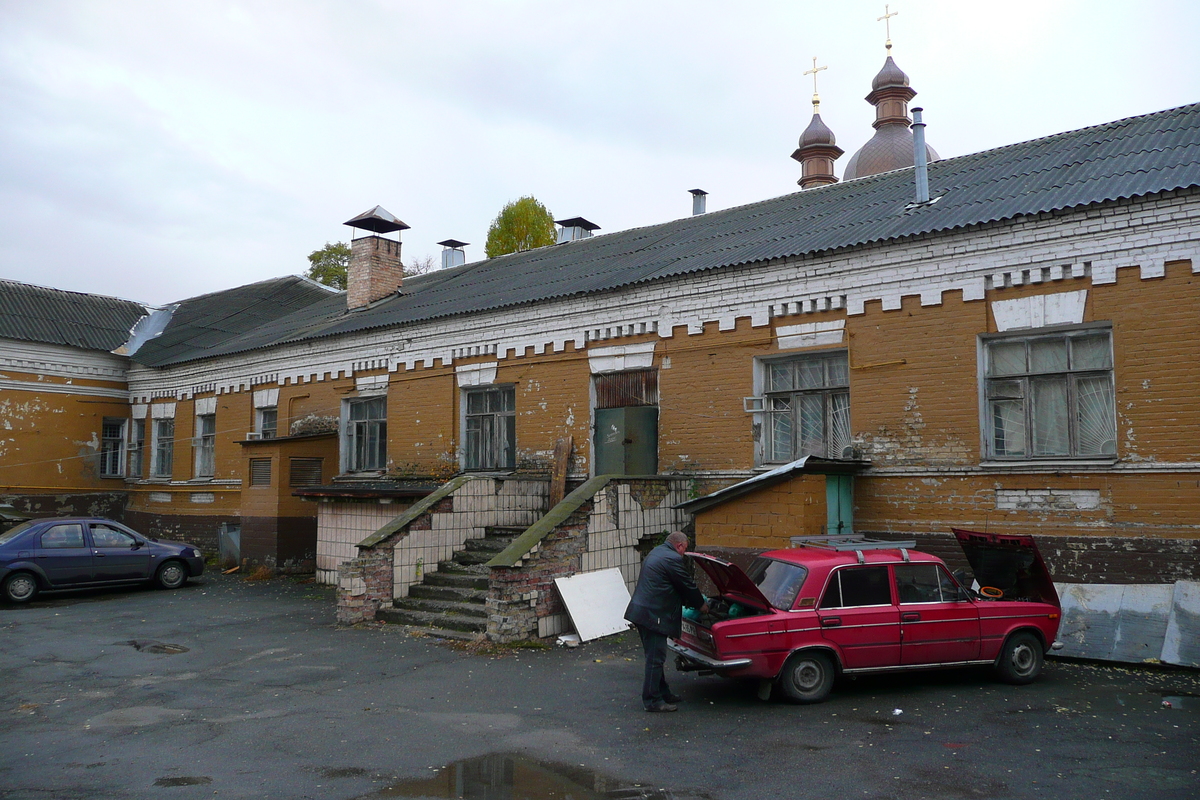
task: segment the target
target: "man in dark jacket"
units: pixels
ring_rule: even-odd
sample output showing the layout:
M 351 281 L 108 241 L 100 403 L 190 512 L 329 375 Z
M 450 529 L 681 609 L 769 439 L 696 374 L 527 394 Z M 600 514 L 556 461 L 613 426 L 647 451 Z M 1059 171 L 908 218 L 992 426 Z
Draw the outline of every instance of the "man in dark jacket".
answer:
M 707 612 L 707 603 L 691 577 L 689 567 L 683 555 L 689 545 L 686 534 L 676 531 L 669 534 L 664 543 L 652 550 L 643 563 L 639 580 L 624 617 L 638 628 L 646 658 L 642 697 L 645 710 L 655 712 L 674 711 L 680 698 L 670 692 L 664 673 L 668 637 L 677 637 L 681 634 L 682 606 L 686 605 Z

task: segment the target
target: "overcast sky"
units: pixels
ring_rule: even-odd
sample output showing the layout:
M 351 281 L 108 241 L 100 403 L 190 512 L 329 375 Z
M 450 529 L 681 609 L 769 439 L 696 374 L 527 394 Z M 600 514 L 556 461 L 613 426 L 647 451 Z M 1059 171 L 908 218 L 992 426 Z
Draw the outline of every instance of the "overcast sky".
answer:
M 706 189 L 711 211 L 796 191 L 800 168 L 789 156 L 811 115 L 812 79 L 801 74 L 819 58 L 822 116 L 846 151 L 836 171 L 872 133 L 873 110 L 863 99 L 884 59 L 883 3 L 845 0 L 631 2 L 394 0 L 174 1 L 0 0 L 0 277 L 157 304 L 307 269 L 307 253 L 351 234 L 341 223 L 378 203 L 413 227 L 403 234 L 405 258 L 438 256 L 442 239 L 468 240 L 468 260 L 482 259 L 487 226 L 504 202 L 532 193 L 558 217 L 585 216 L 609 233 L 690 214 L 690 188 Z M 927 139 L 945 158 L 1200 100 L 1200 3 L 1186 0 L 1007 0 L 1003 2 L 897 0 L 891 4 L 893 53 L 926 110 Z

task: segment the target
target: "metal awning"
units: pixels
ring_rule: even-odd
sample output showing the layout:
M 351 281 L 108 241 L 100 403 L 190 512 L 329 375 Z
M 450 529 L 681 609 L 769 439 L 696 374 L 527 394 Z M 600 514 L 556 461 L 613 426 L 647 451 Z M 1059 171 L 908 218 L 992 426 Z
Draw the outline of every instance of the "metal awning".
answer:
M 728 487 L 721 489 L 706 496 L 677 504 L 675 508 L 695 514 L 758 490 L 769 487 L 788 480 L 798 474 L 844 475 L 857 473 L 869 466 L 869 462 L 861 460 L 830 459 L 814 456 L 806 456 L 795 461 L 780 466 Z

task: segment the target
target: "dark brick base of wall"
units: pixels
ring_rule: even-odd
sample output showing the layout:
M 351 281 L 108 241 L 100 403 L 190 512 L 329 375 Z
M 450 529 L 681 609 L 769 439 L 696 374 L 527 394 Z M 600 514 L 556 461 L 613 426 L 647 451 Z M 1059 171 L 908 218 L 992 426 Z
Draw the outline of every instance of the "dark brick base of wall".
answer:
M 122 521 L 131 528 L 145 535 L 157 538 L 184 542 L 197 546 L 206 554 L 218 553 L 219 545 L 219 528 L 222 523 L 237 526 L 240 522 L 240 517 L 216 515 L 208 516 L 190 516 L 163 514 L 155 514 L 139 511 L 127 510 Z
M 0 494 L 0 503 L 8 503 L 20 512 L 36 518 L 75 516 L 96 516 L 122 521 L 127 495 L 124 491 L 87 493 L 42 495 L 8 494 Z
M 1054 581 L 1066 583 L 1112 584 L 1163 584 L 1200 579 L 1200 540 L 1096 536 L 1092 537 L 1038 536 L 1034 534 L 1039 550 Z M 953 535 L 949 533 L 930 533 L 913 537 L 879 532 L 863 532 L 867 537 L 894 541 L 915 537 L 918 550 L 936 555 L 944 560 L 952 570 L 969 567 Z M 722 549 L 706 548 L 706 552 L 744 566 L 759 552 L 751 549 Z
M 276 571 L 287 573 L 310 573 L 315 571 L 317 524 L 315 517 L 243 517 L 241 521 L 241 559 L 249 566 L 264 565 Z

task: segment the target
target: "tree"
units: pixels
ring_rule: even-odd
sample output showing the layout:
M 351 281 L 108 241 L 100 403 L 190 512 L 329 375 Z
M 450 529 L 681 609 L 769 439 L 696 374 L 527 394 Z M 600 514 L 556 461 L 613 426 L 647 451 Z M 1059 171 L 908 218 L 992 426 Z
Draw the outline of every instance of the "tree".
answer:
M 311 267 L 304 273 L 304 277 L 339 290 L 345 290 L 347 286 L 347 276 L 351 253 L 351 249 L 349 245 L 343 242 L 331 243 L 327 242 L 324 248 L 314 251 L 307 256 Z
M 433 255 L 427 255 L 412 259 L 409 263 L 404 265 L 404 276 L 408 277 L 412 276 L 423 275 L 433 271 L 438 267 Z
M 524 251 L 556 243 L 556 235 L 553 216 L 549 210 L 532 196 L 524 196 L 505 205 L 490 225 L 485 246 L 485 253 L 488 259 L 510 253 Z

